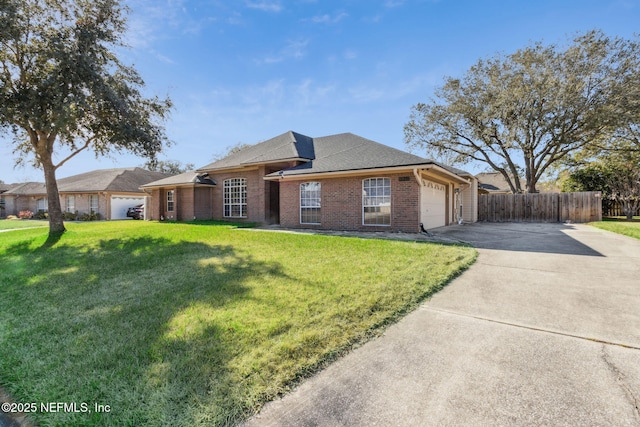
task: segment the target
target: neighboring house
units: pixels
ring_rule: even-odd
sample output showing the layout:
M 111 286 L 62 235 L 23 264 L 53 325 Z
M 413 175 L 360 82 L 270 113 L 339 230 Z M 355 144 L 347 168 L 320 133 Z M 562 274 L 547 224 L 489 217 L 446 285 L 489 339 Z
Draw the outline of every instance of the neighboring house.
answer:
M 513 194 L 507 181 L 500 172 L 486 172 L 475 175 L 478 180 L 478 194 Z M 545 182 L 539 182 L 536 186 L 537 191 L 543 193 L 549 193 L 558 192 L 562 191 L 553 183 Z M 520 178 L 520 182 L 523 187 L 526 183 L 525 178 Z
M 139 187 L 149 182 L 168 177 L 169 175 L 157 172 L 153 172 L 136 167 L 132 168 L 120 168 L 97 170 L 57 180 L 63 211 L 82 214 L 93 212 L 99 214 L 102 219 L 126 219 L 127 208 L 145 203 L 145 194 Z M 48 210 L 46 189 L 43 183 L 30 182 L 19 185 L 4 193 L 6 210 L 7 214 L 17 215 L 19 211 L 29 210 L 35 212 Z
M 507 181 L 504 177 L 500 172 L 486 172 L 475 175 L 478 181 L 478 190 L 480 194 L 511 194 L 512 192 L 509 185 Z
M 313 138 L 291 131 L 261 143 L 251 146 L 192 172 L 141 186 L 152 195 L 148 219 L 221 219 L 281 225 L 290 228 L 310 228 L 344 230 L 419 232 L 421 222 L 425 228 L 444 226 L 462 219 L 469 222 L 477 221 L 477 180 L 472 175 L 349 133 Z
M 6 218 L 6 216 L 11 214 L 7 214 L 6 202 L 6 198 L 4 194 L 5 193 L 15 187 L 19 185 L 20 184 L 8 184 L 0 183 L 0 218 Z

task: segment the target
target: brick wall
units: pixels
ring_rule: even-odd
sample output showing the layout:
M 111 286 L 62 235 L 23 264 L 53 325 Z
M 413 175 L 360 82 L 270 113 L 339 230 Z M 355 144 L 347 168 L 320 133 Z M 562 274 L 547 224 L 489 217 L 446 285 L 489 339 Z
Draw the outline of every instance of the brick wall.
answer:
M 146 212 L 146 218 L 149 220 L 159 220 L 161 214 L 161 206 L 162 204 L 160 199 L 161 197 L 162 190 L 154 189 L 151 192 L 150 200 L 148 206 L 148 212 Z
M 342 230 L 419 232 L 419 186 L 412 174 L 403 174 L 363 175 L 354 177 L 330 178 L 301 181 L 280 181 L 280 224 L 285 227 L 294 228 L 312 228 Z M 391 178 L 391 226 L 374 226 L 362 224 L 362 180 L 368 178 L 378 178 L 376 177 Z M 321 182 L 321 225 L 300 224 L 300 184 L 309 181 Z
M 176 202 L 177 204 L 175 208 L 177 216 L 176 220 L 186 221 L 194 219 L 195 215 L 195 206 L 194 187 L 180 187 L 176 189 Z
M 259 169 L 245 171 L 216 173 L 210 173 L 210 178 L 216 181 L 217 185 L 213 187 L 211 192 L 212 200 L 212 218 L 214 219 L 238 221 L 243 222 L 243 221 L 263 223 L 266 219 L 265 208 L 266 204 L 265 199 L 265 182 L 263 179 L 265 172 L 263 167 Z M 233 178 L 245 178 L 247 181 L 247 214 L 246 218 L 228 218 L 223 216 L 223 196 L 224 180 Z
M 194 190 L 194 211 L 193 215 L 198 219 L 212 219 L 214 206 L 213 199 L 213 187 L 196 187 Z

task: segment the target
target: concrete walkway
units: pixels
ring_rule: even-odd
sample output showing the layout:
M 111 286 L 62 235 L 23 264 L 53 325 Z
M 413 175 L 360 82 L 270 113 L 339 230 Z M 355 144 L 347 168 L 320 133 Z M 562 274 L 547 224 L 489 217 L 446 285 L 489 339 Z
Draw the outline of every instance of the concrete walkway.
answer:
M 438 426 L 442 425 L 495 426 L 561 425 L 566 426 L 640 426 L 640 241 L 582 225 L 542 224 L 473 224 L 435 230 L 442 237 L 472 242 L 481 253 L 476 264 L 418 309 L 387 330 L 384 336 L 359 348 L 304 383 L 296 390 L 282 399 L 266 405 L 262 412 L 247 422 L 245 426 Z

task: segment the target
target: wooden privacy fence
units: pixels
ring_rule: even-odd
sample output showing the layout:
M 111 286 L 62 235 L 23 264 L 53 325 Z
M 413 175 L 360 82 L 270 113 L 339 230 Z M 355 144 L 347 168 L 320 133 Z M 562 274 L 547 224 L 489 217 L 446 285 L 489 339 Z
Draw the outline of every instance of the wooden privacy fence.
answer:
M 602 220 L 602 201 L 600 192 L 575 192 L 573 193 L 548 193 L 526 194 L 486 194 L 478 196 L 478 220 L 490 222 L 568 222 L 581 223 Z
M 624 216 L 626 215 L 623 210 L 622 206 L 619 202 L 611 200 L 603 200 L 603 216 Z M 640 216 L 640 208 L 632 215 L 636 216 Z

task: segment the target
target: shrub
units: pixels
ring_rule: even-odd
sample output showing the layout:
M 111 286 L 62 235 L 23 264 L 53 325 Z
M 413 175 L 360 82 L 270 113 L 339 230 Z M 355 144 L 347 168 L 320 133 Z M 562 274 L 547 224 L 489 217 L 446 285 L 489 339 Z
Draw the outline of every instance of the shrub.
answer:
M 74 211 L 76 212 L 64 212 L 63 215 L 63 219 L 66 220 L 70 221 L 72 220 L 76 220 L 78 216 L 78 211 Z
M 46 211 L 41 211 L 43 210 L 39 211 L 34 215 L 32 213 L 32 216 L 36 219 L 42 219 L 40 220 L 48 219 L 48 212 Z
M 34 215 L 33 212 L 29 211 L 30 210 L 19 211 L 18 217 L 22 219 L 29 219 L 33 218 Z
M 97 213 L 92 210 L 90 213 L 85 213 L 83 214 L 78 218 L 82 221 L 90 221 L 99 220 L 102 218 L 101 217 L 100 213 Z

